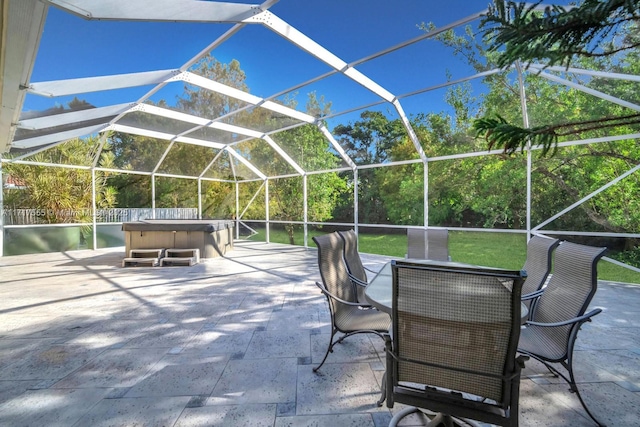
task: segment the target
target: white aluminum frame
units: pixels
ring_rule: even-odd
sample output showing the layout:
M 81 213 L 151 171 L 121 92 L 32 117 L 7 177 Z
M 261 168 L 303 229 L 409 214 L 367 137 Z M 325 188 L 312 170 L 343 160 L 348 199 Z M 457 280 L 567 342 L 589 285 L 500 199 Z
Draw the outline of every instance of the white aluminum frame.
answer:
M 198 217 L 202 216 L 202 181 L 224 181 L 204 176 L 225 153 L 245 166 L 258 178 L 237 180 L 235 162 L 231 162 L 236 191 L 236 212 L 240 212 L 238 183 L 261 180 L 266 196 L 265 218 L 267 238 L 269 242 L 269 224 L 281 222 L 271 220 L 269 210 L 269 180 L 283 177 L 299 177 L 303 180 L 304 212 L 303 224 L 306 247 L 308 226 L 316 223 L 308 221 L 308 175 L 351 170 L 354 180 L 354 227 L 389 227 L 388 225 L 359 224 L 358 181 L 359 170 L 421 162 L 424 167 L 424 227 L 428 227 L 428 192 L 429 162 L 501 154 L 499 150 L 430 157 L 426 156 L 403 108 L 401 99 L 505 71 L 492 70 L 399 95 L 392 93 L 359 71 L 356 66 L 476 20 L 487 11 L 482 11 L 350 63 L 346 62 L 268 10 L 278 0 L 269 0 L 259 5 L 187 0 L 112 0 L 105 2 L 90 0 L 22 0 L 9 2 L 10 27 L 8 31 L 12 44 L 3 43 L 13 64 L 22 64 L 4 72 L 3 76 L 7 82 L 20 81 L 20 91 L 2 91 L 3 107 L 0 112 L 0 131 L 8 136 L 11 143 L 16 128 L 37 130 L 115 116 L 104 123 L 13 141 L 13 147 L 33 150 L 12 160 L 0 157 L 0 178 L 2 178 L 2 164 L 8 162 L 90 170 L 93 178 L 93 202 L 94 249 L 96 245 L 96 217 L 95 172 L 100 171 L 141 174 L 152 177 L 152 206 L 155 210 L 155 177 L 171 177 L 198 180 Z M 49 4 L 89 20 L 96 19 L 228 23 L 234 24 L 231 28 L 179 68 L 136 73 L 30 83 L 30 75 Z M 333 70 L 266 98 L 262 98 L 187 71 L 190 66 L 246 26 L 256 24 L 267 28 L 317 59 L 330 66 Z M 419 159 L 372 165 L 357 165 L 347 154 L 323 123 L 323 119 L 387 103 L 394 108 L 417 152 Z M 106 131 L 116 131 L 171 141 L 162 157 L 151 172 L 113 170 L 97 167 L 99 153 L 91 167 L 47 164 L 24 160 L 28 156 L 55 146 L 73 138 Z M 379 97 L 379 101 L 321 118 L 317 118 L 273 101 L 279 96 L 336 74 L 340 73 Z M 26 93 L 50 97 L 134 87 L 146 85 L 155 86 L 135 102 L 18 121 L 19 109 Z M 199 117 L 145 103 L 149 98 L 167 85 L 179 80 L 245 102 L 248 106 L 222 117 Z M 276 132 L 314 123 L 348 166 L 330 170 L 306 171 L 291 158 L 271 137 Z M 562 84 L 639 112 L 640 106 L 572 82 L 549 72 L 570 73 L 640 82 L 640 76 L 563 67 L 546 67 L 542 64 L 514 64 L 518 75 L 524 127 L 529 127 L 523 74 L 529 70 L 542 78 Z M 176 142 L 199 145 L 219 150 L 211 161 L 197 177 L 158 173 L 162 162 Z M 257 137 L 272 147 L 294 170 L 295 174 L 269 177 L 232 147 L 238 143 Z M 299 122 L 267 133 L 238 126 L 221 121 L 249 107 L 264 108 Z M 530 223 L 532 151 L 542 149 L 529 143 L 525 149 L 527 153 L 527 230 L 507 230 L 515 233 L 539 234 L 547 224 L 640 169 L 639 165 L 543 222 L 534 226 Z M 173 134 L 123 125 L 118 121 L 133 110 L 194 124 L 192 128 L 179 134 Z M 205 126 L 247 137 L 229 144 L 195 138 L 188 134 Z M 640 139 L 640 133 L 562 142 L 559 147 L 628 139 Z M 543 231 L 548 234 L 574 234 L 640 237 L 637 233 L 592 233 Z M 0 218 L 0 256 L 5 225 Z M 236 220 L 240 220 L 256 196 L 257 192 Z M 25 38 L 22 44 L 14 42 L 16 35 Z M 103 135 L 100 143 L 102 148 L 106 140 Z M 0 209 L 4 202 L 0 191 Z

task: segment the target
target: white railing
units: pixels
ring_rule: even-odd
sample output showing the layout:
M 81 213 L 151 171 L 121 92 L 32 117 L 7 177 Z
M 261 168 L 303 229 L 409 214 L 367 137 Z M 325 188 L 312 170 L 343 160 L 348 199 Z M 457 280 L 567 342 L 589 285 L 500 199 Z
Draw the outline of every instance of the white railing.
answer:
M 135 221 L 147 219 L 198 219 L 198 212 L 197 208 L 156 208 L 154 218 L 154 209 L 150 208 L 111 208 L 109 209 L 100 209 L 96 210 L 97 222 L 102 223 L 117 223 Z M 62 210 L 48 211 L 44 209 L 4 209 L 2 212 L 4 226 L 19 225 L 26 225 L 43 224 L 47 223 L 46 218 L 54 216 L 57 218 L 62 218 L 64 223 L 74 223 L 81 222 L 77 218 L 91 218 L 91 209 L 71 210 Z

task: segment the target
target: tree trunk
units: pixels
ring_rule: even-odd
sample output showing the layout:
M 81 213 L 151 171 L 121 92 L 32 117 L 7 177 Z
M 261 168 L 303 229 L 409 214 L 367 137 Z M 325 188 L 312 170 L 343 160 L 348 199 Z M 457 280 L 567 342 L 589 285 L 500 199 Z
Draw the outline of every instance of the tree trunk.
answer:
M 295 245 L 294 236 L 294 225 L 292 224 L 287 224 L 285 227 L 286 230 L 289 237 L 289 244 L 291 245 Z

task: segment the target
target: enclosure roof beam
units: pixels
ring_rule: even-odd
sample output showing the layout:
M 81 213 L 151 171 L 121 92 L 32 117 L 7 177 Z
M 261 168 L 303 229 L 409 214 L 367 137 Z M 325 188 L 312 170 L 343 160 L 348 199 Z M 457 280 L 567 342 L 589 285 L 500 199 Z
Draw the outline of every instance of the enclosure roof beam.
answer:
M 635 75 L 620 73 L 609 72 L 593 70 L 587 70 L 573 67 L 551 66 L 546 66 L 542 64 L 528 64 L 529 68 L 535 69 L 540 71 L 544 70 L 561 72 L 565 72 L 579 74 L 611 79 L 618 79 L 628 81 L 640 82 L 640 75 Z
M 126 103 L 105 107 L 93 108 L 65 113 L 46 116 L 23 120 L 20 120 L 17 124 L 18 128 L 32 130 L 36 130 L 68 125 L 81 122 L 115 116 L 123 112 L 128 111 L 135 107 L 135 103 Z
M 303 113 L 291 108 L 243 91 L 234 87 L 228 86 L 210 79 L 185 71 L 178 77 L 186 82 L 217 93 L 257 106 L 288 116 L 307 123 L 314 123 L 317 119 L 310 115 Z
M 259 22 L 300 48 L 375 94 L 393 105 L 400 116 L 401 120 L 421 159 L 426 162 L 426 156 L 415 133 L 396 96 L 368 77 L 313 40 L 270 12 L 266 11 L 247 19 L 246 22 Z
M 221 130 L 231 133 L 235 133 L 255 138 L 259 138 L 262 137 L 263 133 L 246 128 L 225 123 L 217 122 L 212 122 L 212 120 L 156 106 L 148 104 L 140 104 L 133 110 L 135 110 L 162 117 L 168 118 L 198 125 L 198 128 L 205 127 Z M 187 134 L 196 129 L 184 132 L 183 134 Z
M 254 15 L 258 14 L 263 11 L 259 5 L 193 0 L 112 0 L 106 1 L 84 0 L 43 0 L 48 3 L 75 15 L 88 20 L 148 21 L 191 22 L 220 23 L 239 23 Z
M 414 146 L 419 156 L 424 163 L 428 162 L 427 161 L 427 157 L 415 132 L 410 122 L 403 109 L 399 100 L 395 99 L 392 103 L 396 110 L 404 126 L 407 131 L 408 135 Z
M 181 74 L 181 70 L 158 70 L 152 71 L 112 75 L 40 82 L 30 84 L 27 89 L 29 93 L 41 96 L 50 97 L 66 96 L 70 95 L 126 88 L 158 84 L 171 81 Z
M 182 136 L 176 136 L 176 135 L 163 132 L 149 130 L 135 127 L 116 124 L 111 124 L 106 130 L 108 130 L 125 133 L 147 137 L 156 139 L 160 139 L 185 143 L 218 149 L 224 149 L 225 144 Z
M 343 159 L 351 168 L 351 169 L 355 169 L 357 166 L 353 160 L 351 159 L 343 148 L 336 140 L 324 124 L 320 124 L 319 127 L 320 130 L 330 142 L 333 147 L 340 155 Z
M 244 22 L 251 23 L 260 23 L 298 47 L 361 85 L 388 102 L 393 102 L 394 95 L 372 80 L 354 68 L 349 66 L 346 62 L 286 22 L 269 11 L 266 10 L 261 13 L 246 19 Z
M 235 150 L 230 147 L 226 146 L 225 149 L 228 153 L 238 160 L 246 166 L 253 172 L 263 180 L 267 178 L 267 176 L 265 175 L 252 164 L 245 158 L 242 156 Z
M 640 111 L 640 105 L 625 101 L 602 92 L 571 81 L 567 80 L 546 72 L 541 72 L 537 74 L 547 79 L 553 81 L 563 84 L 567 86 L 616 104 L 636 111 Z
M 294 168 L 299 175 L 305 175 L 305 171 L 282 149 L 279 145 L 275 143 L 271 137 L 265 135 L 261 137 L 265 141 L 282 157 L 283 157 L 286 162 Z
M 265 180 L 266 176 L 241 155 L 231 148 L 224 144 L 183 136 L 178 136 L 166 133 L 115 124 L 113 124 L 107 128 L 109 130 L 138 135 L 146 137 L 190 144 L 225 150 L 232 155 L 246 166 L 258 176 Z
M 29 149 L 72 139 L 77 138 L 99 132 L 104 130 L 109 126 L 108 122 L 91 126 L 78 128 L 41 136 L 19 140 L 14 140 L 12 147 L 19 149 Z

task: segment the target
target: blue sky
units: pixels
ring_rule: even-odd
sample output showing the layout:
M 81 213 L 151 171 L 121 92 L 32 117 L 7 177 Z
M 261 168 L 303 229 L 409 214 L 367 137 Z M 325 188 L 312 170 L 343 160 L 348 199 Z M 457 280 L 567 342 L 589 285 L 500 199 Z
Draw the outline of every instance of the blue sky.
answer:
M 32 77 L 32 82 L 92 76 L 178 68 L 232 26 L 224 24 L 202 24 L 86 21 L 51 7 L 49 13 Z M 324 0 L 315 2 L 299 0 L 281 0 L 269 10 L 347 62 L 354 61 L 422 34 L 418 26 L 422 22 L 434 22 L 438 27 L 485 9 L 488 0 L 404 0 L 396 2 L 385 0 Z M 244 28 L 212 53 L 223 63 L 237 58 L 247 75 L 247 84 L 255 95 L 266 97 L 326 72 L 330 68 L 258 24 Z M 446 81 L 447 71 L 455 78 L 471 74 L 471 70 L 435 41 L 425 40 L 400 52 L 394 53 L 362 65 L 358 69 L 397 95 Z M 309 88 L 302 88 L 297 98 L 304 107 L 306 92 L 313 90 L 333 103 L 333 111 L 342 111 L 376 101 L 377 97 L 343 76 L 336 75 Z M 98 106 L 135 101 L 150 88 L 138 88 L 115 93 L 91 93 L 78 96 Z M 405 101 L 408 113 L 440 111 L 446 107 L 442 101 L 445 91 L 440 90 L 426 96 L 421 96 Z M 56 103 L 65 104 L 69 99 L 49 99 L 28 95 L 24 110 L 48 108 Z M 157 95 L 155 99 L 163 98 L 171 103 L 182 84 L 175 84 Z

